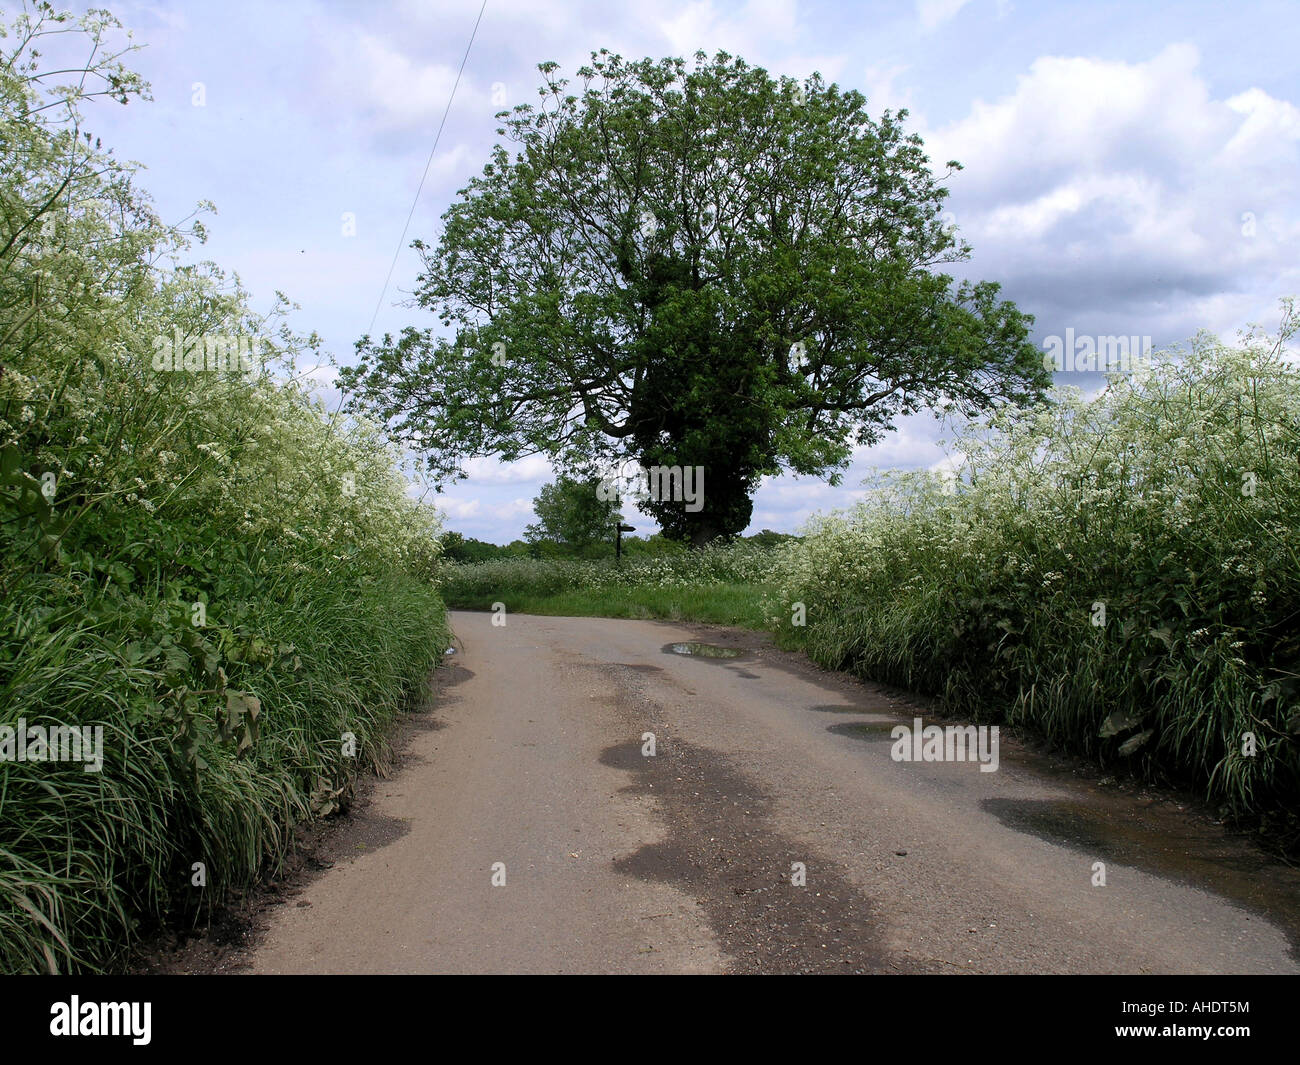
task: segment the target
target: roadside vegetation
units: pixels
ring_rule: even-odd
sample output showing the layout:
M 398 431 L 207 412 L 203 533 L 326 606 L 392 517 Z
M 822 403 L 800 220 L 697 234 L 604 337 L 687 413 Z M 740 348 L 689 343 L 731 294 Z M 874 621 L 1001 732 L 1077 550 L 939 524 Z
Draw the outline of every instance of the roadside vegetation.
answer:
M 325 415 L 294 368 L 314 345 L 284 328 L 280 317 L 253 314 L 241 289 L 214 267 L 180 262 L 202 225 L 183 231 L 160 222 L 130 173 L 83 130 L 81 108 L 92 95 L 122 103 L 147 91 L 108 48 L 114 23 L 97 13 L 77 22 L 40 7 L 10 26 L 0 57 L 0 791 L 0 972 L 93 971 L 117 967 L 140 936 L 166 923 L 196 923 L 286 855 L 294 825 L 340 807 L 363 768 L 384 761 L 384 730 L 422 689 L 448 640 L 444 610 L 433 584 L 440 532 L 433 513 L 409 500 L 391 448 L 367 426 Z M 66 726 L 102 731 L 101 760 L 51 760 L 26 734 Z M 35 48 L 65 55 L 75 26 L 89 70 L 45 79 Z M 204 361 L 226 338 L 245 338 L 252 366 L 216 368 Z M 158 368 L 169 352 L 180 360 L 176 368 Z
M 1289 304 L 1278 336 L 1250 335 L 1234 347 L 1207 336 L 1089 399 L 1047 386 L 1024 316 L 990 285 L 960 286 L 934 269 L 969 253 L 939 222 L 944 195 L 916 140 L 893 117 L 867 122 L 863 98 L 812 79 L 803 87 L 727 58 L 630 64 L 596 55 L 578 98 L 543 66 L 559 110 L 519 108 L 506 123 L 517 139 L 587 163 L 534 174 L 547 152 L 496 161 L 450 214 L 442 249 L 427 249 L 418 300 L 458 327 L 457 343 L 416 333 L 360 344 L 349 417 L 330 415 L 311 397 L 318 342 L 288 329 L 285 302 L 257 314 L 235 278 L 188 258 L 203 223 L 163 224 L 127 168 L 84 129 L 83 108 L 147 97 L 103 12 L 75 20 L 38 4 L 0 39 L 0 972 L 112 970 L 147 932 L 204 918 L 284 859 L 296 825 L 345 806 L 360 772 L 384 764 L 386 729 L 423 691 L 450 638 L 443 607 L 717 622 L 766 629 L 825 665 L 936 696 L 951 714 L 1030 728 L 1061 747 L 1152 779 L 1190 784 L 1228 813 L 1283 838 L 1300 822 L 1300 375 L 1286 348 L 1297 326 Z M 434 512 L 409 498 L 400 455 L 367 415 L 426 445 L 433 475 L 478 454 L 602 457 L 613 438 L 644 462 L 709 467 L 710 502 L 697 514 L 660 499 L 649 509 L 674 538 L 628 536 L 616 561 L 608 534 L 623 515 L 591 502 L 583 463 L 542 497 L 527 539 L 500 548 L 441 531 Z M 758 479 L 779 469 L 831 474 L 908 413 L 935 402 L 967 417 L 954 472 L 886 475 L 857 509 L 817 519 L 797 539 L 766 532 L 740 541 Z M 553 240 L 598 247 L 568 211 L 604 173 L 662 157 L 645 194 L 608 208 L 626 223 L 611 245 L 559 278 L 548 264 Z M 809 227 L 789 220 L 826 173 L 844 173 L 872 192 L 851 216 L 828 204 Z M 54 758 L 27 736 L 77 728 L 81 756 Z M 705 137 L 696 104 L 743 119 Z M 528 266 L 499 300 L 497 260 Z M 624 323 L 629 343 L 610 353 L 604 314 Z M 880 232 L 907 255 L 871 259 Z M 709 188 L 731 182 L 737 195 L 713 205 Z M 570 431 L 579 398 L 587 420 Z
M 446 564 L 442 574 L 442 592 L 450 608 L 487 610 L 502 602 L 506 611 L 563 616 L 599 616 L 702 621 L 758 628 L 766 627 L 765 598 L 776 590 L 768 584 L 773 562 L 770 546 L 741 541 L 692 551 L 676 545 L 655 553 L 639 554 L 622 559 L 511 558 L 472 564 Z
M 1159 356 L 1149 375 L 1113 378 L 1099 397 L 1087 402 L 1074 389 L 1057 391 L 1054 402 L 984 418 L 955 443 L 964 460 L 954 479 L 923 473 L 890 478 L 856 511 L 817 522 L 796 549 L 783 553 L 771 577 L 783 590 L 783 605 L 802 600 L 809 616 L 803 639 L 812 657 L 831 666 L 938 696 L 953 713 L 1031 727 L 1063 747 L 1144 773 L 1189 782 L 1232 815 L 1295 821 L 1300 802 L 1300 373 L 1286 349 L 1297 323 L 1288 301 L 1279 336 L 1250 335 L 1234 348 L 1203 334 L 1182 353 Z
M 1249 335 L 1235 348 L 1203 334 L 1184 351 L 1158 355 L 1149 374 L 1114 378 L 1090 401 L 1073 388 L 1057 389 L 1047 403 L 995 413 L 971 423 L 953 447 L 961 460 L 952 473 L 913 472 L 883 476 L 858 508 L 815 520 L 800 538 L 767 549 L 744 543 L 673 556 L 613 563 L 522 561 L 446 567 L 442 585 L 453 605 L 484 608 L 499 600 L 510 610 L 690 619 L 766 628 L 825 665 L 934 696 L 954 715 L 1024 727 L 1068 750 L 1153 779 L 1192 785 L 1231 816 L 1251 820 L 1273 834 L 1294 832 L 1300 806 L 1300 371 L 1286 350 L 1297 322 L 1288 302 L 1278 336 Z

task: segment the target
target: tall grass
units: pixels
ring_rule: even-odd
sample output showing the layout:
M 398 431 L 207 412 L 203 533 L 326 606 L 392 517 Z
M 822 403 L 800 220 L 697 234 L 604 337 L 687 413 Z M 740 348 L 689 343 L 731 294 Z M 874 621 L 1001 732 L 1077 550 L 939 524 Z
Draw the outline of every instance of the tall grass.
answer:
M 442 567 L 440 587 L 449 607 L 485 610 L 500 602 L 508 611 L 540 614 L 689 620 L 765 627 L 764 601 L 771 590 L 764 583 L 771 568 L 771 548 L 744 542 L 623 560 L 621 566 L 610 559 L 588 560 L 507 559 Z
M 1162 355 L 1148 375 L 1116 379 L 1091 402 L 1066 389 L 1041 408 L 1001 413 L 970 429 L 958 444 L 965 460 L 955 479 L 924 473 L 889 478 L 854 512 L 817 521 L 801 544 L 780 549 L 773 579 L 783 589 L 769 617 L 788 628 L 790 604 L 802 600 L 808 612 L 802 640 L 820 662 L 939 696 L 955 713 L 1030 726 L 1064 747 L 1149 775 L 1194 783 L 1232 815 L 1293 818 L 1300 809 L 1300 624 L 1300 372 L 1284 349 L 1296 326 L 1289 302 L 1279 336 L 1247 335 L 1235 349 L 1202 335 L 1185 352 Z
M 516 595 L 544 596 L 577 589 L 614 589 L 638 587 L 698 587 L 762 582 L 770 571 L 771 548 L 760 545 L 742 542 L 712 545 L 697 551 L 685 550 L 660 555 L 625 558 L 620 564 L 611 559 L 575 560 L 521 558 L 443 566 L 440 580 L 449 605 L 468 605 L 485 599 Z
M 242 291 L 211 265 L 178 262 L 193 236 L 160 224 L 128 171 L 80 135 L 76 106 L 43 89 L 32 47 L 69 29 L 68 20 L 38 9 L 9 35 L 16 48 L 0 60 L 0 589 L 0 972 L 91 971 L 118 967 L 141 934 L 166 922 L 198 920 L 285 857 L 295 824 L 339 808 L 364 768 L 384 760 L 384 729 L 422 689 L 449 636 L 434 581 L 438 527 L 434 514 L 408 499 L 395 456 L 373 429 L 325 416 L 295 371 L 299 355 L 314 356 L 314 342 L 290 334 L 279 315 L 252 314 Z M 266 359 L 251 370 L 159 369 L 154 359 L 161 340 L 235 336 L 258 339 Z M 17 757 L 16 730 L 63 725 L 103 729 L 103 765 Z M 98 69 L 127 96 L 143 87 L 113 60 Z M 111 22 L 95 13 L 82 24 L 97 53 Z

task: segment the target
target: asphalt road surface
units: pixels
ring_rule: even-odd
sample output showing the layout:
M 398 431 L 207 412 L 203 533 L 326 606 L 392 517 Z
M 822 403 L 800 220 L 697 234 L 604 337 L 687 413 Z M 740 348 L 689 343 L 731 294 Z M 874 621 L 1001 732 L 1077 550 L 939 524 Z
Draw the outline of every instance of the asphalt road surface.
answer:
M 418 717 L 399 771 L 376 786 L 370 802 L 341 827 L 333 864 L 303 886 L 298 904 L 276 907 L 245 968 L 266 973 L 580 972 L 809 972 L 1274 973 L 1299 971 L 1300 874 L 1268 858 L 1174 796 L 1110 782 L 1095 771 L 1032 752 L 1003 734 L 996 772 L 971 761 L 895 761 L 891 728 L 920 718 L 942 724 L 919 701 L 816 668 L 756 634 L 660 622 L 509 615 L 501 628 L 487 614 L 453 612 L 458 649 L 440 675 L 434 707 Z M 729 659 L 677 653 L 671 645 L 701 640 L 741 651 Z

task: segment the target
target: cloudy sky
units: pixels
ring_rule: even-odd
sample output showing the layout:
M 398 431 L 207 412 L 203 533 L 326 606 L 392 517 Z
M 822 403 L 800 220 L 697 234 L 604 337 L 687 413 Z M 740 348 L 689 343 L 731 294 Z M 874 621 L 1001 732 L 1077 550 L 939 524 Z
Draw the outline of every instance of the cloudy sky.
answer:
M 867 95 L 871 112 L 903 106 L 937 164 L 955 157 L 966 168 L 949 181 L 951 220 L 974 249 L 972 260 L 952 273 L 1000 281 L 1008 297 L 1037 318 L 1034 341 L 1065 334 L 1150 336 L 1157 347 L 1177 343 L 1205 327 L 1228 337 L 1247 322 L 1277 323 L 1279 298 L 1300 291 L 1300 77 L 1300 4 L 1278 2 L 935 0 L 895 3 L 728 0 L 489 0 L 406 238 L 426 236 L 495 143 L 495 111 L 533 99 L 545 59 L 571 72 L 602 47 L 636 59 L 723 49 L 775 73 L 803 77 L 813 72 Z M 133 64 L 152 84 L 154 102 L 91 105 L 89 126 L 122 156 L 146 165 L 142 180 L 166 220 L 179 221 L 203 198 L 218 205 L 202 255 L 239 274 L 261 307 L 280 289 L 302 305 L 294 324 L 319 333 L 344 362 L 370 325 L 482 0 L 395 0 L 108 4 L 145 47 Z M 850 504 L 869 467 L 929 467 L 945 459 L 944 428 L 918 417 L 858 459 L 841 487 L 783 476 L 762 485 L 750 529 L 794 530 L 813 512 Z M 506 466 L 484 458 L 439 498 L 450 528 L 497 543 L 517 538 L 531 517 L 530 501 L 552 471 L 536 457 Z M 428 313 L 401 305 L 419 270 L 415 252 L 402 249 L 373 331 L 436 324 Z

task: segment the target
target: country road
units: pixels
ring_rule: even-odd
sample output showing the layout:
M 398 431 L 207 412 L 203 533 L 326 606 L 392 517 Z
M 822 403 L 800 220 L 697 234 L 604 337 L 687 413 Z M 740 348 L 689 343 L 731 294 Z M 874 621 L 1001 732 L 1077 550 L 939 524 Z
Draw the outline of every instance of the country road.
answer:
M 658 622 L 512 615 L 498 628 L 487 613 L 452 612 L 459 649 L 440 676 L 433 710 L 419 716 L 400 767 L 340 831 L 331 866 L 303 885 L 298 904 L 277 907 L 241 968 L 258 973 L 588 972 L 1075 973 L 1293 973 L 1299 971 L 1300 873 L 1269 859 L 1168 795 L 1113 784 L 1002 737 L 998 769 L 985 773 L 973 762 L 895 762 L 889 728 L 930 714 L 921 704 L 813 666 L 752 633 Z M 675 654 L 671 644 L 697 640 L 734 647 L 737 658 Z M 643 755 L 645 733 L 654 735 L 655 754 Z M 806 869 L 806 886 L 795 885 L 797 862 Z

